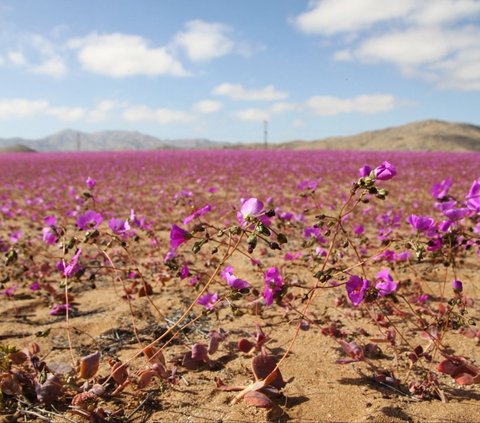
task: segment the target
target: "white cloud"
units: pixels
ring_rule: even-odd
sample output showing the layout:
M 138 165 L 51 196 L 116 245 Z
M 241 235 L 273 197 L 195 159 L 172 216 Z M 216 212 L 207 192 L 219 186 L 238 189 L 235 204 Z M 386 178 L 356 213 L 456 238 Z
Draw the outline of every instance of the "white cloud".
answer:
M 5 58 L 4 60 L 3 56 L 0 55 L 0 66 L 4 65 L 5 61 Z
M 125 104 L 110 100 L 103 100 L 98 102 L 94 109 L 90 110 L 89 111 L 86 117 L 86 121 L 90 123 L 95 123 L 108 120 L 111 116 L 111 112 L 117 109 L 122 108 L 128 106 Z
M 181 63 L 177 61 L 165 47 L 152 47 L 147 40 L 139 36 L 117 33 L 102 35 L 94 33 L 82 38 L 71 39 L 68 43 L 69 48 L 78 50 L 77 57 L 84 69 L 96 73 L 116 77 L 124 77 L 138 75 L 145 75 L 152 76 L 161 75 L 184 76 L 189 75 Z
M 234 116 L 241 120 L 246 121 L 260 121 L 271 120 L 274 115 L 285 113 L 291 111 L 298 110 L 298 105 L 291 103 L 280 102 L 274 104 L 270 107 L 266 109 L 252 108 L 245 109 L 234 112 Z
M 288 98 L 288 93 L 277 91 L 272 84 L 263 88 L 252 90 L 247 89 L 239 84 L 224 83 L 217 86 L 213 89 L 212 94 L 226 96 L 234 100 L 255 101 L 269 101 L 282 100 Z
M 51 76 L 58 78 L 63 77 L 67 72 L 67 67 L 62 59 L 57 56 L 55 56 L 48 59 L 40 65 L 35 66 L 31 69 L 33 73 L 43 74 Z
M 324 0 L 311 3 L 310 10 L 301 14 L 292 20 L 293 24 L 301 31 L 310 34 L 319 34 L 330 35 L 341 32 L 348 32 L 355 31 L 367 28 L 376 23 L 403 17 L 407 15 L 413 8 L 415 4 L 415 0 Z
M 23 53 L 19 51 L 11 51 L 7 53 L 7 56 L 11 63 L 17 66 L 21 66 L 26 65 L 27 62 L 25 57 Z
M 185 123 L 193 120 L 193 116 L 183 111 L 169 109 L 163 108 L 153 109 L 143 105 L 129 107 L 123 112 L 122 116 L 126 121 L 133 122 L 153 122 L 161 124 L 180 123 Z
M 417 5 L 417 10 L 408 18 L 420 25 L 428 25 L 430 26 L 444 24 L 456 21 L 461 19 L 474 17 L 480 13 L 480 2 L 477 0 L 433 0 L 420 2 Z
M 73 121 L 82 119 L 86 113 L 86 109 L 79 107 L 55 107 L 50 105 L 48 101 L 44 100 L 33 100 L 27 99 L 15 98 L 13 99 L 0 99 L 0 119 L 18 119 L 29 118 L 37 116 L 50 116 L 63 121 Z
M 350 113 L 354 112 L 366 114 L 370 114 L 387 111 L 393 109 L 397 103 L 395 99 L 392 95 L 384 94 L 373 94 L 369 95 L 362 95 L 351 98 L 341 98 L 330 96 L 314 96 L 307 100 L 306 104 L 315 114 L 323 116 L 331 116 L 343 113 Z
M 421 1 L 409 0 L 395 1 L 373 0 L 319 0 L 310 3 L 310 9 L 293 19 L 293 24 L 303 32 L 328 36 L 339 33 L 345 33 L 348 37 L 333 40 L 339 44 L 344 44 L 344 48 L 339 48 L 333 55 L 334 61 L 352 61 L 356 60 L 366 63 L 389 63 L 397 66 L 405 76 L 425 79 L 434 83 L 441 89 L 478 90 L 480 83 L 480 73 L 478 65 L 477 54 L 480 37 L 480 29 L 478 18 L 480 14 L 480 0 L 425 0 Z
M 192 109 L 197 112 L 205 114 L 213 113 L 221 109 L 222 107 L 222 103 L 217 101 L 211 100 L 204 100 L 196 103 L 192 106 Z
M 335 61 L 352 61 L 354 58 L 354 56 L 351 51 L 352 50 L 346 49 L 342 50 L 340 50 L 336 52 L 335 52 L 333 57 Z
M 208 61 L 225 55 L 233 51 L 234 43 L 227 35 L 232 29 L 224 24 L 216 23 L 210 23 L 199 20 L 186 22 L 186 30 L 178 33 L 174 38 L 173 45 L 182 47 L 188 56 L 192 61 Z
M 86 116 L 87 110 L 83 108 L 79 107 L 49 107 L 45 112 L 46 115 L 52 116 L 58 119 L 58 120 L 70 122 L 71 121 L 77 121 L 82 119 Z
M 456 30 L 444 30 L 437 28 L 425 28 L 419 29 L 415 28 L 402 31 L 395 31 L 387 33 L 377 37 L 370 38 L 363 42 L 355 52 L 355 56 L 363 60 L 382 61 L 391 62 L 400 66 L 407 65 L 418 65 L 437 61 L 454 52 L 465 48 L 477 46 L 480 39 L 480 30 L 471 28 L 467 28 Z
M 268 120 L 270 119 L 270 115 L 268 111 L 256 108 L 249 108 L 247 109 L 242 110 L 235 112 L 234 111 L 234 116 L 241 120 L 246 121 L 261 121 Z
M 17 98 L 15 99 L 0 99 L 0 119 L 10 119 L 31 117 L 32 116 L 43 113 L 48 110 L 49 105 L 47 101 L 41 100 L 33 100 L 21 99 Z

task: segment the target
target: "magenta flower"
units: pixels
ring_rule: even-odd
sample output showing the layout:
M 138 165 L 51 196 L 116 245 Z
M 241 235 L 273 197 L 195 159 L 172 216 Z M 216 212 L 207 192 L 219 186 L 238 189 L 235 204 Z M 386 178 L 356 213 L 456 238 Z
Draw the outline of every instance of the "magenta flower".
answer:
M 370 166 L 366 165 L 365 165 L 359 169 L 359 175 L 361 178 L 369 176 L 372 170 Z
M 174 224 L 173 224 L 171 228 L 170 237 L 170 241 L 172 249 L 175 250 L 179 246 L 193 237 L 192 236 L 191 234 L 185 230 Z
M 221 273 L 221 277 L 226 281 L 228 286 L 229 286 L 236 290 L 240 290 L 248 288 L 251 285 L 246 281 L 236 277 L 233 273 L 233 267 L 231 266 L 227 266 Z
M 422 231 L 422 232 L 430 230 L 435 224 L 435 223 L 434 219 L 428 216 L 418 216 L 414 214 L 412 214 L 407 218 L 407 222 L 411 224 L 413 228 L 417 230 L 418 231 Z
M 202 208 L 197 210 L 193 213 L 184 219 L 183 224 L 186 225 L 195 219 L 202 216 L 208 212 L 211 211 L 211 206 L 208 204 Z
M 13 297 L 15 292 L 18 288 L 18 284 L 15 284 L 10 287 L 5 289 L 2 293 L 5 296 L 11 298 Z
M 50 216 L 46 216 L 44 219 L 45 224 L 49 226 L 55 226 L 57 223 L 57 218 L 53 215 L 48 215 Z
M 92 190 L 95 186 L 96 184 L 96 180 L 91 178 L 92 177 L 88 177 L 86 180 L 86 184 L 88 188 L 88 189 Z
M 174 250 L 172 248 L 169 252 L 168 251 L 164 257 L 163 262 L 166 263 L 169 261 L 173 260 L 176 256 L 176 254 Z
M 434 185 L 431 191 L 432 196 L 436 199 L 439 200 L 446 197 L 450 188 L 451 188 L 453 180 L 452 177 L 447 177 L 446 179 L 439 183 L 434 184 Z
M 265 217 L 265 212 L 263 203 L 259 200 L 255 198 L 250 198 L 243 202 L 240 210 L 237 214 L 238 221 L 242 227 L 249 227 L 250 222 L 255 219 L 259 220 L 266 226 L 270 226 L 270 221 L 266 215 Z M 250 224 L 250 229 L 252 226 Z
M 376 280 L 376 284 L 375 286 L 380 296 L 385 296 L 390 294 L 396 291 L 398 285 L 393 279 L 389 272 L 389 269 L 384 269 L 377 273 Z
M 58 239 L 57 233 L 55 231 L 52 227 L 46 227 L 42 229 L 42 236 L 43 240 L 46 244 L 53 245 L 57 243 Z
M 365 293 L 369 286 L 369 281 L 361 278 L 355 275 L 351 275 L 349 279 L 346 284 L 346 288 L 348 296 L 353 305 L 356 307 L 363 301 Z
M 455 293 L 461 293 L 463 290 L 463 285 L 461 281 L 456 279 L 452 281 L 452 287 Z
M 283 287 L 284 283 L 283 279 L 279 272 L 278 268 L 274 267 L 270 267 L 272 268 L 268 269 L 265 275 L 265 285 L 263 293 L 263 296 L 267 305 L 272 305 L 275 294 L 281 291 Z
M 79 216 L 76 223 L 79 229 L 84 230 L 97 229 L 102 222 L 104 218 L 100 214 L 92 210 L 90 210 Z
M 472 185 L 466 197 L 467 202 L 466 203 L 467 207 L 471 210 L 475 211 L 480 214 L 480 178 L 476 180 L 475 180 Z
M 108 224 L 113 233 L 117 235 L 123 235 L 128 231 L 131 229 L 129 222 L 125 220 L 117 218 L 111 218 L 113 219 L 109 220 Z
M 41 287 L 39 282 L 38 281 L 34 281 L 31 285 L 30 283 L 30 290 L 34 292 L 40 290 Z
M 443 213 L 450 221 L 457 221 L 462 219 L 470 213 L 470 209 L 466 208 L 458 208 L 454 209 L 444 210 Z
M 181 267 L 179 273 L 180 273 L 180 277 L 182 280 L 185 279 L 190 276 L 190 272 L 188 267 L 189 266 L 185 265 Z
M 374 173 L 377 180 L 385 181 L 390 179 L 394 177 L 397 173 L 396 169 L 393 165 L 386 161 L 385 161 L 380 165 L 374 169 Z
M 216 293 L 209 293 L 207 292 L 202 296 L 198 299 L 197 304 L 202 305 L 207 309 L 209 310 L 213 308 L 218 301 L 218 294 Z
M 76 274 L 80 269 L 81 271 L 81 267 L 78 263 L 78 260 L 82 251 L 80 248 L 79 248 L 72 259 L 72 260 L 63 270 L 64 276 L 68 277 L 67 278 L 71 277 Z
M 70 308 L 69 304 L 54 304 L 54 305 L 50 311 L 49 314 L 52 315 L 65 315 L 68 309 L 69 311 L 70 309 Z

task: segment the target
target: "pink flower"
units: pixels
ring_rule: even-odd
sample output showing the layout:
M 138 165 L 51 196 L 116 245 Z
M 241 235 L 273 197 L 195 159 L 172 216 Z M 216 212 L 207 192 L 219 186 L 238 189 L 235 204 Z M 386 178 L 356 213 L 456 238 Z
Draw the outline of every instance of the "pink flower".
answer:
M 202 216 L 208 212 L 211 211 L 211 206 L 208 204 L 202 208 L 197 210 L 193 213 L 184 219 L 183 224 L 186 225 L 195 219 L 201 216 Z
M 346 284 L 346 288 L 348 296 L 350 300 L 355 307 L 359 305 L 363 301 L 365 293 L 369 286 L 369 281 L 361 278 L 353 274 L 349 279 Z
M 377 274 L 376 279 L 376 284 L 375 286 L 380 296 L 385 296 L 390 294 L 396 291 L 398 285 L 393 279 L 389 272 L 389 269 L 383 269 Z
M 396 168 L 388 162 L 384 161 L 381 165 L 374 169 L 374 173 L 377 180 L 380 180 L 385 181 L 390 179 L 394 177 L 397 173 Z
M 283 279 L 279 272 L 278 268 L 274 267 L 270 267 L 272 268 L 268 269 L 265 275 L 265 285 L 263 293 L 263 296 L 267 305 L 271 305 L 273 302 L 275 294 L 281 291 L 284 285 Z
M 174 224 L 173 224 L 171 228 L 170 237 L 170 241 L 172 249 L 175 250 L 179 246 L 187 241 L 192 238 L 191 234 L 185 230 Z
M 217 302 L 218 300 L 218 294 L 216 293 L 209 293 L 207 292 L 202 296 L 198 299 L 197 304 L 202 305 L 208 310 L 212 309 Z

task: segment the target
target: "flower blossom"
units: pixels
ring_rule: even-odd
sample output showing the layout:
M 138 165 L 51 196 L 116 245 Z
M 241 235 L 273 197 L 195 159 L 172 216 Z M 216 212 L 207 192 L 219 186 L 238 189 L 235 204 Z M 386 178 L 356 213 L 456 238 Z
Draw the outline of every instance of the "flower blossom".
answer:
M 263 296 L 267 305 L 272 305 L 273 301 L 275 295 L 282 290 L 284 283 L 283 279 L 279 272 L 278 268 L 274 267 L 270 267 L 272 268 L 268 269 L 265 275 L 265 287 L 263 292 Z
M 243 202 L 240 210 L 237 214 L 238 220 L 241 226 L 245 228 L 254 226 L 249 224 L 253 219 L 257 219 L 261 221 L 265 226 L 269 226 L 270 222 L 269 218 L 265 214 L 264 205 L 261 201 L 256 198 L 250 198 Z
M 95 186 L 96 184 L 96 180 L 90 177 L 87 177 L 86 182 L 86 186 L 87 184 L 88 189 L 92 190 Z
M 435 223 L 434 219 L 429 216 L 418 216 L 414 214 L 411 214 L 407 219 L 407 221 L 412 227 L 418 231 L 424 232 L 429 230 L 432 229 L 435 224 Z
M 183 224 L 186 225 L 192 221 L 196 218 L 202 216 L 208 212 L 211 211 L 211 206 L 208 204 L 202 208 L 197 210 L 193 213 L 184 219 Z
M 84 230 L 97 229 L 100 224 L 102 223 L 103 219 L 102 215 L 92 210 L 89 210 L 83 214 L 78 217 L 76 224 L 80 230 Z
M 226 281 L 228 286 L 232 287 L 233 289 L 240 290 L 248 288 L 251 285 L 246 281 L 236 277 L 233 273 L 233 267 L 231 266 L 227 266 L 221 273 L 221 277 Z
M 218 293 L 209 293 L 207 292 L 202 296 L 198 299 L 197 304 L 202 305 L 208 310 L 212 309 L 214 306 L 218 301 Z
M 170 237 L 170 241 L 172 249 L 175 250 L 179 246 L 193 237 L 192 236 L 191 234 L 185 230 L 174 224 L 173 224 L 171 228 Z
M 374 169 L 374 173 L 377 180 L 385 181 L 390 179 L 394 177 L 397 173 L 396 169 L 393 165 L 386 161 L 385 161 L 380 165 Z
M 389 272 L 389 269 L 384 269 L 377 273 L 376 280 L 376 284 L 375 286 L 380 296 L 386 296 L 397 290 L 398 285 L 393 279 Z
M 348 296 L 353 305 L 356 307 L 364 300 L 365 293 L 369 286 L 369 280 L 363 279 L 356 275 L 352 275 L 349 279 L 346 284 L 346 288 Z

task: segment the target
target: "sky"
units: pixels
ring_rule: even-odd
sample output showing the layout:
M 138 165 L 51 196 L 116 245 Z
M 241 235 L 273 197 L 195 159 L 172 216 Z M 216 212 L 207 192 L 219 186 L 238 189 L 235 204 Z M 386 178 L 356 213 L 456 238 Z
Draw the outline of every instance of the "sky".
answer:
M 87 132 L 106 130 L 138 131 L 164 139 L 205 138 L 216 141 L 247 142 L 264 141 L 264 124 L 268 121 L 268 141 L 273 143 L 299 139 L 310 140 L 389 127 L 425 119 L 438 119 L 480 125 L 480 0 L 67 0 L 0 0 L 0 138 L 16 137 L 39 138 L 69 128 Z

